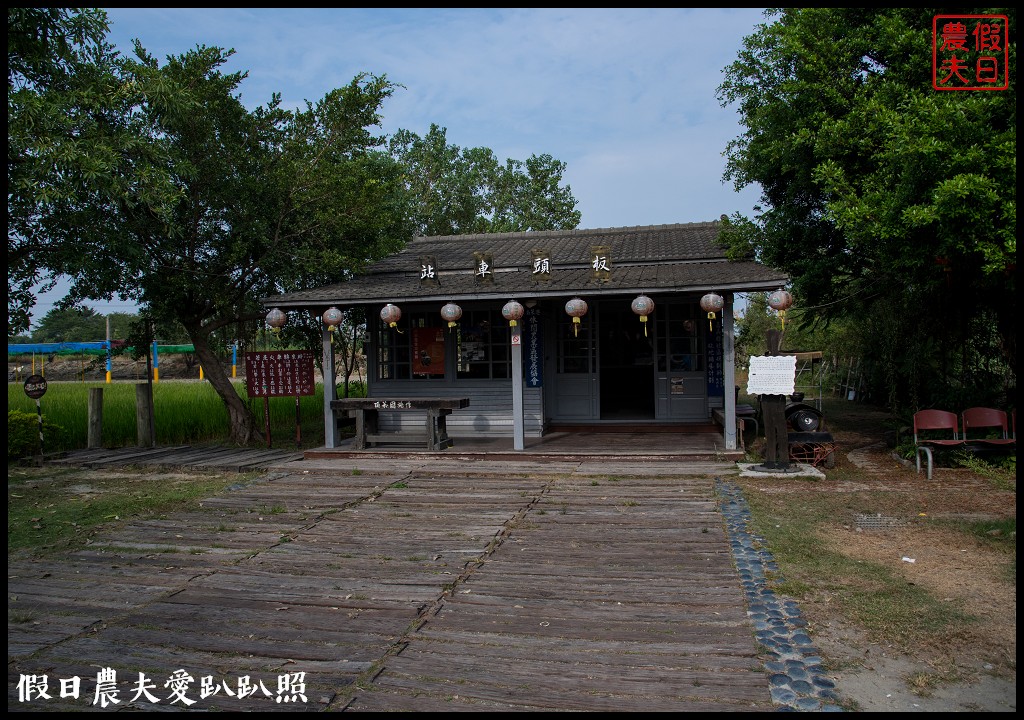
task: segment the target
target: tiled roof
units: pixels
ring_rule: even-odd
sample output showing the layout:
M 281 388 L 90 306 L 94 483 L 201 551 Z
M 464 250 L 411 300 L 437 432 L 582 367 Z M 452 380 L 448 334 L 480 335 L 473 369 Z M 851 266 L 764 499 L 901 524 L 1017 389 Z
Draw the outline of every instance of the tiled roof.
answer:
M 559 296 L 570 294 L 589 296 L 636 292 L 667 292 L 746 291 L 775 289 L 787 281 L 785 274 L 751 261 L 727 262 L 723 249 L 716 244 L 719 222 L 618 228 L 425 237 L 412 240 L 403 250 L 376 263 L 363 274 L 343 283 L 265 298 L 265 306 L 295 307 L 360 304 L 364 302 Z M 595 279 L 590 262 L 593 247 L 606 247 L 611 269 L 609 279 Z M 552 268 L 549 278 L 541 281 L 533 272 L 533 251 L 546 249 Z M 494 283 L 477 282 L 475 254 L 491 255 Z M 421 257 L 433 257 L 438 271 L 437 284 L 422 284 L 420 279 Z

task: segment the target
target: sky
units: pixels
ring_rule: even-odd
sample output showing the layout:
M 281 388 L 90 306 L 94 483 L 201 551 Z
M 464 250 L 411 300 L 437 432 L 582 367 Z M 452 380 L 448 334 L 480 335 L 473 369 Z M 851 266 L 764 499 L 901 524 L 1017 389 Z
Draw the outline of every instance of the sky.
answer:
M 249 72 L 239 89 L 243 103 L 251 108 L 266 104 L 276 91 L 287 108 L 303 107 L 362 73 L 384 76 L 401 87 L 382 105 L 382 133 L 405 129 L 424 137 L 432 123 L 444 128 L 449 145 L 490 148 L 501 161 L 547 154 L 567 165 L 562 180 L 571 190 L 582 216 L 579 228 L 601 228 L 711 221 L 738 211 L 749 216 L 759 199 L 759 187 L 736 190 L 724 178 L 726 144 L 743 133 L 735 106 L 723 108 L 715 97 L 726 67 L 737 58 L 743 39 L 765 21 L 761 8 L 633 9 L 470 8 L 456 9 L 107 8 L 110 42 L 129 55 L 135 39 L 160 61 L 202 45 L 235 49 L 224 70 Z M 136 311 L 130 303 L 86 303 L 101 313 Z M 33 328 L 58 298 L 53 293 L 40 297 L 33 320 Z

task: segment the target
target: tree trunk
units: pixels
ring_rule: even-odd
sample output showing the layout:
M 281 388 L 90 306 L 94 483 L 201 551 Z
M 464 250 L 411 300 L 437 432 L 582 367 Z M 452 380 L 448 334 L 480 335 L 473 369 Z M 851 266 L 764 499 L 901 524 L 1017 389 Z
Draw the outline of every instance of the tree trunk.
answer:
M 197 333 L 189 333 L 201 366 L 206 370 L 205 377 L 224 402 L 229 416 L 229 440 L 236 445 L 247 445 L 258 435 L 256 418 L 239 395 L 226 373 L 222 372 L 221 363 L 209 345 L 207 336 L 201 336 Z

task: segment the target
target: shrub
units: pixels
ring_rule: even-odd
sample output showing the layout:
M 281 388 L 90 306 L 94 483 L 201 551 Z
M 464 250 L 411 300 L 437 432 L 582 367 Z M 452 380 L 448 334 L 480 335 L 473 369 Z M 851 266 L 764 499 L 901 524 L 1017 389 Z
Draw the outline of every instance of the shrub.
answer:
M 37 415 L 15 410 L 9 410 L 8 417 L 8 460 L 11 461 L 37 454 L 39 450 L 39 420 Z M 63 434 L 63 428 L 47 421 L 44 416 L 43 421 L 43 429 L 44 443 L 49 439 L 59 439 Z

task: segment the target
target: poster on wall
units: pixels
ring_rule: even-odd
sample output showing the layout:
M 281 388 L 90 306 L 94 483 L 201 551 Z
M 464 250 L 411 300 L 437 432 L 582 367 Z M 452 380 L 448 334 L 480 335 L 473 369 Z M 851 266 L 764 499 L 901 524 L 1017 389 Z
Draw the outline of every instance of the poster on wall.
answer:
M 791 395 L 794 391 L 796 364 L 796 356 L 751 356 L 749 360 L 749 367 L 747 393 L 753 395 Z
M 413 346 L 413 365 L 412 370 L 413 374 L 428 375 L 445 375 L 445 339 L 444 330 L 440 328 L 413 328 L 412 342 Z
M 542 348 L 540 314 L 539 308 L 527 308 L 523 333 L 524 340 L 523 344 L 524 372 L 527 387 L 541 387 L 543 383 L 543 353 Z
M 715 330 L 708 333 L 706 350 L 707 364 L 707 392 L 709 396 L 724 396 L 724 369 L 722 335 L 721 329 L 716 325 Z

